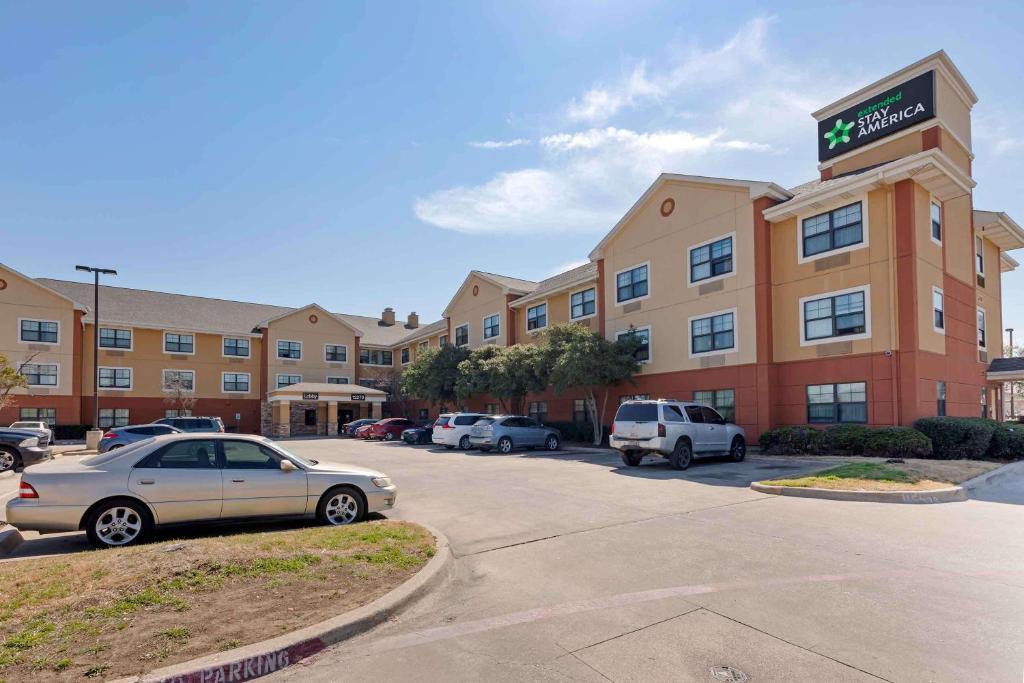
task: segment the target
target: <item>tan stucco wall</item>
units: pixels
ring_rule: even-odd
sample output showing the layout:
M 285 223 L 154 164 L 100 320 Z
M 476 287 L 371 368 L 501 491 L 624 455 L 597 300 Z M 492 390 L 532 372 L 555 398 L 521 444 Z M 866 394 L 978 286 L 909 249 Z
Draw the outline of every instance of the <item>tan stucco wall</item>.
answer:
M 936 115 L 942 124 L 967 146 L 969 151 L 972 146 L 971 111 L 963 101 L 956 95 L 950 82 L 940 73 L 936 71 L 935 87 Z
M 352 329 L 322 311 L 306 308 L 271 322 L 268 329 L 268 390 L 276 388 L 277 374 L 300 374 L 303 382 L 325 382 L 328 376 L 347 376 L 350 382 L 355 382 L 356 348 L 356 334 Z M 277 340 L 302 341 L 302 358 L 298 360 L 286 360 L 277 358 Z M 338 344 L 347 346 L 347 361 L 343 363 L 325 361 L 325 344 Z M 317 322 L 311 322 L 310 315 L 315 315 Z
M 943 201 L 944 235 L 946 270 L 950 275 L 967 284 L 974 285 L 974 238 L 972 228 L 972 206 L 969 194 Z
M 449 306 L 447 310 L 451 325 L 451 340 L 454 344 L 456 327 L 469 323 L 469 348 L 476 348 L 484 344 L 483 337 L 483 318 L 496 313 L 500 315 L 500 333 L 497 338 L 488 342 L 503 346 L 507 344 L 508 336 L 508 322 L 506 312 L 506 298 L 501 288 L 475 275 L 471 275 L 466 285 Z M 474 285 L 479 287 L 477 295 L 473 295 Z
M 1001 277 L 999 255 L 999 249 L 995 244 L 983 238 L 985 261 L 985 287 L 977 286 L 976 291 L 979 307 L 986 309 L 986 335 L 989 360 L 1002 356 L 1003 330 L 1001 308 Z
M 605 291 L 606 335 L 610 339 L 631 327 L 651 327 L 651 362 L 643 366 L 642 373 L 657 373 L 702 368 L 705 362 L 716 364 L 750 364 L 756 359 L 754 294 L 753 209 L 747 188 L 669 181 L 662 186 L 604 248 L 606 283 Z M 688 247 L 735 232 L 733 244 L 733 274 L 719 281 L 723 287 L 717 291 L 701 294 L 699 286 L 689 287 Z M 734 323 L 736 350 L 719 356 L 690 357 L 690 317 L 722 312 L 736 308 Z M 640 310 L 626 313 L 625 305 L 616 302 L 616 272 L 649 262 L 649 298 L 640 301 Z M 662 217 L 660 207 L 667 197 L 675 200 L 675 210 L 667 217 Z
M 877 146 L 867 146 L 849 156 L 844 157 L 832 164 L 833 177 L 855 170 L 875 165 L 920 152 L 923 148 L 921 133 L 917 131 L 912 132 L 900 131 Z
M 517 329 L 516 342 L 530 344 L 537 342 L 540 330 L 527 331 L 527 310 L 542 303 L 547 303 L 547 326 L 572 322 L 582 322 L 596 332 L 598 328 L 595 316 L 577 321 L 571 321 L 571 297 L 572 293 L 591 288 L 596 288 L 596 281 L 577 285 L 569 289 L 549 295 L 545 298 L 532 301 L 517 308 Z
M 49 395 L 72 395 L 74 343 L 74 308 L 71 302 L 6 269 L 0 269 L 0 276 L 8 285 L 0 291 L 0 354 L 4 355 L 13 366 L 18 367 L 34 354 L 33 363 L 44 364 L 58 364 L 58 387 L 53 389 L 36 387 L 15 390 L 12 394 L 19 395 L 30 394 L 38 396 Z M 20 319 L 55 321 L 59 323 L 58 345 L 20 342 Z

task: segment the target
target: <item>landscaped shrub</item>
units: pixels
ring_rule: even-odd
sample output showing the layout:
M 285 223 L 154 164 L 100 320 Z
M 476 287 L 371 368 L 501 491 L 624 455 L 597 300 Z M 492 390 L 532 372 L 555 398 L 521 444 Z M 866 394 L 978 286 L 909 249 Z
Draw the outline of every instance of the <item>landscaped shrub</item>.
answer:
M 913 426 L 928 437 L 932 443 L 934 457 L 938 459 L 980 459 L 986 457 L 995 429 L 996 422 L 979 418 L 936 417 L 932 418 L 919 418 Z
M 865 428 L 861 443 L 864 455 L 884 457 L 928 458 L 933 457 L 933 450 L 931 441 L 925 434 L 913 428 L 907 427 L 885 427 L 872 429 Z
M 985 457 L 996 459 L 1005 459 L 1009 460 L 1024 459 L 1024 424 L 1013 422 L 995 422 L 993 434 Z
M 851 424 L 829 426 L 825 433 L 825 448 L 830 451 L 842 451 L 852 455 L 858 455 L 863 453 L 865 449 L 865 441 L 871 432 L 877 431 L 863 425 Z
M 820 454 L 825 448 L 825 435 L 823 431 L 807 427 L 796 426 L 772 429 L 762 433 L 759 438 L 759 444 L 763 452 L 776 455 L 795 454 Z
M 75 440 L 84 439 L 87 431 L 91 429 L 91 425 L 79 424 L 68 424 L 66 425 L 57 425 L 53 426 L 54 436 L 54 440 Z

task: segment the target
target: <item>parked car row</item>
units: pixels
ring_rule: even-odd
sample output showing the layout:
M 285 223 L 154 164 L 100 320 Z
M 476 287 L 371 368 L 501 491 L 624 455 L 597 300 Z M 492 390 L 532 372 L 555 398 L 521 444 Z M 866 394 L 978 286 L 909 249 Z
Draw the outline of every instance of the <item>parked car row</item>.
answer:
M 406 418 L 388 418 L 376 421 L 363 419 L 342 425 L 342 433 L 369 440 L 393 441 L 400 439 L 411 445 L 435 444 L 450 449 L 472 450 L 477 449 L 485 452 L 495 449 L 503 453 L 509 453 L 515 448 L 558 450 L 561 445 L 561 433 L 557 429 L 546 426 L 530 417 L 510 415 L 489 415 L 481 413 L 443 413 L 433 422 L 418 424 Z

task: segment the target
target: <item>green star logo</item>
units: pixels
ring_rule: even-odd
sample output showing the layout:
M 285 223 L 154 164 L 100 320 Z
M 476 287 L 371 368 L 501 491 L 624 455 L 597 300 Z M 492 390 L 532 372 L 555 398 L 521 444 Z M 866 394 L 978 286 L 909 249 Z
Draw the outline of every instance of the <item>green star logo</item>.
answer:
M 829 150 L 833 149 L 838 143 L 848 143 L 850 140 L 849 131 L 855 123 L 851 122 L 844 124 L 842 119 L 837 119 L 836 123 L 831 131 L 827 132 L 824 136 L 829 142 Z

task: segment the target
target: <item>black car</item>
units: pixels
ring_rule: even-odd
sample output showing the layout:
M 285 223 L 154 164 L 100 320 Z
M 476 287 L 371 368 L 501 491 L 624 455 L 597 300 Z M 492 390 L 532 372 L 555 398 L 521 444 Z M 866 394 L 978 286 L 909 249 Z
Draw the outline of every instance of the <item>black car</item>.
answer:
M 407 443 L 411 445 L 426 444 L 432 444 L 433 423 L 426 426 L 421 426 L 407 429 L 402 432 L 402 439 Z
M 40 445 L 40 438 L 37 433 L 23 430 L 9 429 L 0 429 L 0 472 L 4 472 L 27 466 L 48 460 L 52 457 L 52 448 L 48 445 Z

